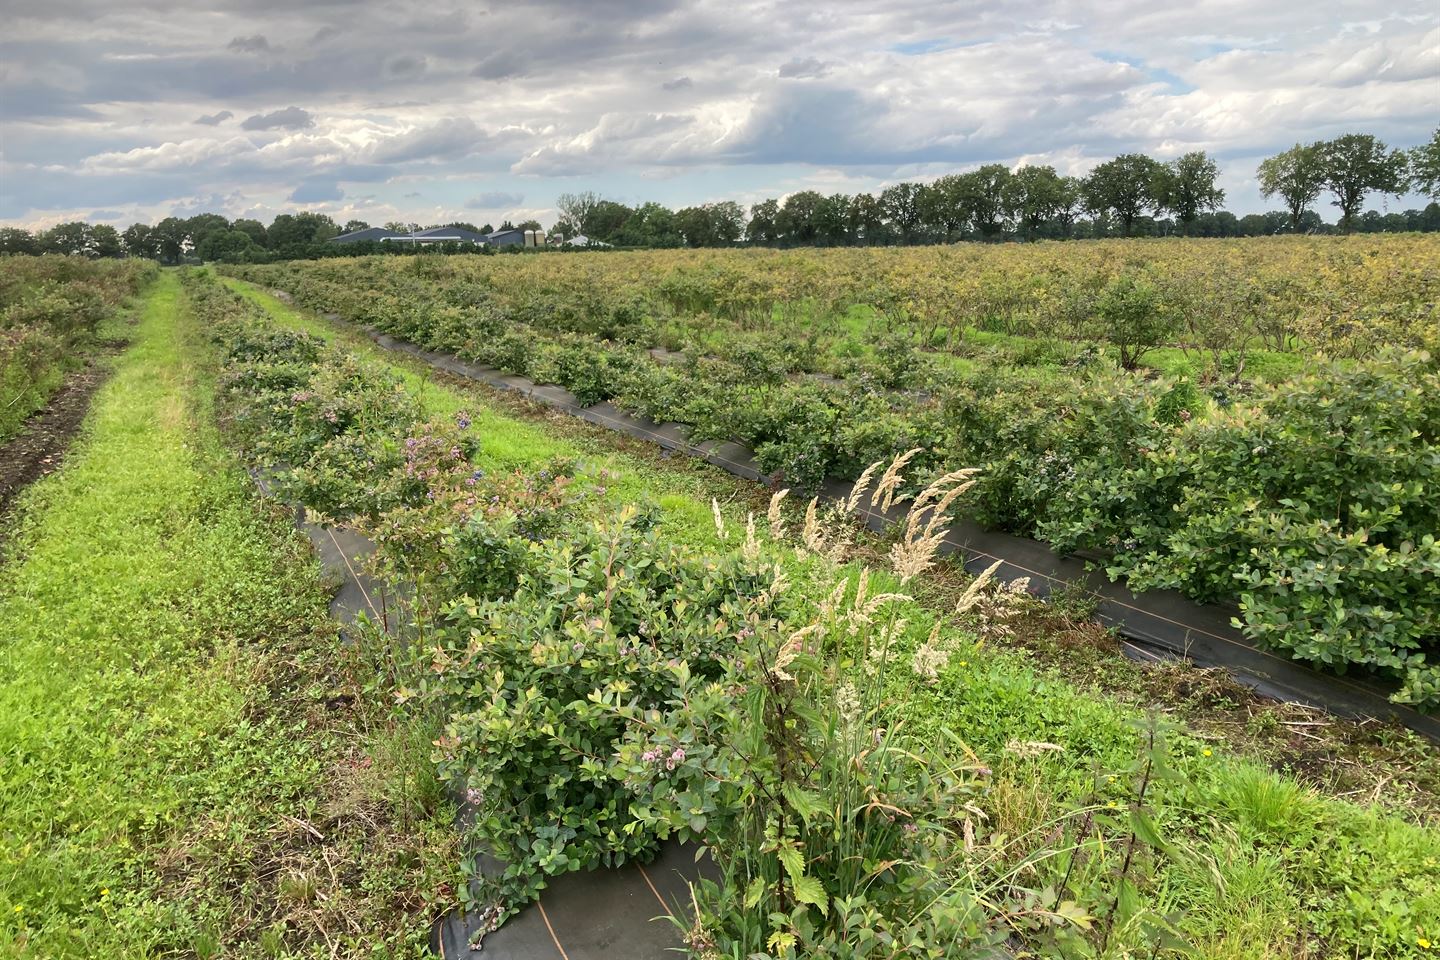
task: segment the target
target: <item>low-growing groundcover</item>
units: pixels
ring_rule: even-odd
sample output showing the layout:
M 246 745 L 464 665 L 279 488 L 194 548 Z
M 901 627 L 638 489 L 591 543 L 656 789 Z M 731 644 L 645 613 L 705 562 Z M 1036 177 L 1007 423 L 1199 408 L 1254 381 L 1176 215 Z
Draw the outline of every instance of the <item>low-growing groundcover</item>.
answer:
M 364 689 L 370 670 L 359 654 L 344 653 L 326 616 L 326 592 L 306 546 L 280 514 L 260 505 L 248 477 L 220 447 L 177 281 L 167 274 L 152 287 L 130 349 L 94 403 L 84 436 L 63 470 L 36 485 L 25 503 L 26 520 L 0 573 L 0 955 L 22 957 L 302 957 L 419 955 L 456 848 L 426 764 L 414 764 L 432 734 L 392 714 L 388 695 Z
M 1008 606 L 1023 600 L 980 586 L 954 610 L 930 610 L 901 596 L 923 528 L 894 559 L 901 574 L 846 563 L 844 522 L 816 517 L 798 539 L 714 517 L 670 478 L 547 436 L 543 429 L 475 406 L 477 396 L 423 381 L 411 372 L 274 330 L 258 312 L 214 289 L 204 294 L 229 364 L 232 401 L 257 448 L 284 451 L 296 468 L 291 488 L 373 524 L 394 572 L 416 581 L 430 612 L 406 694 L 445 717 L 437 756 L 447 777 L 472 791 L 479 838 L 509 857 L 517 869 L 480 886 L 474 906 L 502 916 L 520 906 L 551 874 L 647 856 L 663 835 L 692 836 L 713 848 L 727 882 L 697 891 L 703 919 L 688 940 L 696 956 L 983 956 L 997 948 L 1056 956 L 1174 956 L 1184 952 L 1213 957 L 1425 956 L 1440 912 L 1440 841 L 1434 830 L 1328 797 L 1043 674 L 1001 651 Z M 283 326 L 325 329 L 254 294 Z

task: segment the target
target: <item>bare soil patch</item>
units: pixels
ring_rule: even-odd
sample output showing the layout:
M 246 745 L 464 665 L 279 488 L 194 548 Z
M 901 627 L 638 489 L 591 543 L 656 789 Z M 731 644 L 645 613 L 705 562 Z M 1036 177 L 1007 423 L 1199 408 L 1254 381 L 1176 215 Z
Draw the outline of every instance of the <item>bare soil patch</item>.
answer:
M 14 501 L 26 487 L 58 468 L 84 420 L 94 393 L 109 377 L 112 368 L 104 360 L 124 349 L 126 340 L 105 341 L 87 360 L 85 365 L 71 372 L 45 408 L 30 416 L 17 435 L 0 445 L 0 546 L 13 526 L 11 514 Z

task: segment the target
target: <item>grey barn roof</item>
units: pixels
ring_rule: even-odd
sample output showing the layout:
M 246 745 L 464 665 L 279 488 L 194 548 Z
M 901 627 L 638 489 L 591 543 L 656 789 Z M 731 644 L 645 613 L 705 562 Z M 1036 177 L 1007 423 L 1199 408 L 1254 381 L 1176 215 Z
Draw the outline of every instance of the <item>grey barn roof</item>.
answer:
M 352 243 L 368 241 L 376 241 L 389 239 L 399 235 L 382 227 L 372 227 L 331 238 L 331 242 L 342 243 Z

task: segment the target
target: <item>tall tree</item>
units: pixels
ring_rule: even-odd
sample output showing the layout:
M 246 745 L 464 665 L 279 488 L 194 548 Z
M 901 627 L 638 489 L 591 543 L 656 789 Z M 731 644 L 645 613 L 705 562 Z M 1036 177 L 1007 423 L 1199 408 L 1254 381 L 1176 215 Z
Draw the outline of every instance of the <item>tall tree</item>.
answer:
M 259 220 L 242 218 L 234 221 L 231 226 L 233 230 L 237 230 L 249 236 L 256 245 L 263 248 L 268 246 L 268 235 L 265 227 Z M 345 232 L 352 232 L 352 224 L 363 223 L 363 221 L 352 221 L 346 225 Z M 364 229 L 370 225 L 366 224 L 358 229 Z
M 1409 177 L 1412 188 L 1433 201 L 1440 201 L 1440 128 L 1437 128 L 1429 142 L 1413 148 L 1409 153 Z
M 968 213 L 965 202 L 963 174 L 950 174 L 938 178 L 924 189 L 920 201 L 922 223 L 932 232 L 948 241 L 962 236 L 968 220 Z
M 1318 144 L 1305 145 L 1297 144 L 1291 148 L 1262 162 L 1257 171 L 1262 194 L 1267 198 L 1278 196 L 1283 200 L 1289 213 L 1291 232 L 1299 232 L 1303 214 L 1318 198 L 1325 182 L 1321 151 Z
M 564 218 L 572 223 L 583 232 L 587 221 L 595 209 L 602 201 L 599 194 L 589 191 L 584 192 L 560 194 L 556 199 L 556 208 L 563 214 Z
M 97 224 L 92 227 L 91 231 L 93 255 L 104 258 L 118 258 L 124 256 L 124 246 L 120 234 L 113 226 L 106 224 Z
M 961 175 L 959 190 L 963 206 L 976 230 L 987 240 L 996 238 L 1003 230 L 1011 173 L 1004 164 L 986 164 L 977 169 Z
M 879 200 L 885 216 L 898 232 L 905 242 L 911 242 L 915 238 L 916 230 L 920 223 L 920 209 L 919 200 L 922 193 L 922 187 L 916 183 L 907 182 L 894 185 L 884 190 L 881 194 Z
M 34 255 L 40 253 L 40 247 L 36 237 L 28 231 L 20 228 L 5 227 L 0 229 L 0 253 L 13 254 Z
M 92 227 L 82 221 L 74 221 L 55 225 L 41 234 L 38 239 L 42 252 L 74 256 L 96 256 Z
M 752 243 L 773 243 L 777 238 L 776 221 L 779 211 L 779 202 L 774 199 L 766 199 L 752 206 L 746 230 L 746 239 Z
M 735 201 L 721 201 L 704 205 L 711 215 L 715 240 L 718 244 L 729 245 L 739 240 L 744 235 L 745 219 L 745 212 L 743 207 Z
M 1174 213 L 1187 234 L 1202 212 L 1215 210 L 1223 203 L 1225 194 L 1217 185 L 1218 167 L 1214 160 L 1201 150 L 1184 154 L 1169 162 L 1158 172 L 1156 198 L 1158 206 Z
M 794 193 L 787 197 L 779 210 L 775 221 L 776 231 L 781 241 L 787 244 L 813 244 L 819 235 L 821 210 L 825 205 L 825 197 L 816 191 L 807 190 Z
M 1156 186 L 1162 165 L 1150 157 L 1140 154 L 1127 154 L 1098 165 L 1084 181 L 1082 190 L 1086 206 L 1093 214 L 1111 216 L 1120 221 L 1125 235 L 1131 235 L 1136 220 L 1157 207 Z
M 870 194 L 858 193 L 851 198 L 847 216 L 847 225 L 851 236 L 856 243 L 871 244 L 882 242 L 885 235 L 884 210 L 878 198 Z
M 128 227 L 121 235 L 121 239 L 128 256 L 140 258 L 159 259 L 160 255 L 158 240 L 152 227 L 148 224 L 136 223 Z
M 1372 135 L 1347 134 L 1319 145 L 1321 167 L 1326 188 L 1335 195 L 1334 205 L 1341 209 L 1340 228 L 1347 233 L 1351 230 L 1367 194 L 1373 192 L 1398 196 L 1406 190 L 1409 161 L 1401 150 L 1392 150 Z
M 1005 199 L 1008 215 L 1016 221 L 1024 237 L 1029 240 L 1035 239 L 1042 225 L 1055 218 L 1066 199 L 1066 182 L 1051 165 L 1026 165 L 1017 170 L 1007 185 Z

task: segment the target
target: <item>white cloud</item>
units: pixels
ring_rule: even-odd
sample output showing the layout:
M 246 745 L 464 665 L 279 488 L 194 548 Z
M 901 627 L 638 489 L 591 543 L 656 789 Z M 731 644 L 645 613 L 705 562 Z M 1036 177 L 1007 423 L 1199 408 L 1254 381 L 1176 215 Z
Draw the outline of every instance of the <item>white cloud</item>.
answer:
M 41 219 L 60 209 L 127 211 L 190 198 L 244 194 L 246 206 L 282 207 L 302 184 L 373 184 L 401 214 L 419 217 L 446 183 L 446 204 L 461 209 L 480 180 L 494 193 L 524 193 L 537 206 L 560 191 L 614 184 L 683 200 L 784 192 L 838 176 L 835 189 L 855 189 L 980 163 L 1046 156 L 1071 173 L 1119 152 L 1144 151 L 1163 157 L 1194 148 L 1215 152 L 1239 213 L 1259 206 L 1252 187 L 1254 159 L 1298 141 L 1358 130 L 1404 146 L 1426 139 L 1435 124 L 1440 78 L 1440 12 L 1431 0 L 1396 0 L 1358 11 L 1349 0 L 1203 0 L 1159 7 L 1145 0 L 993 1 L 938 5 L 926 0 L 794 4 L 771 0 L 512 1 L 483 11 L 457 0 L 438 0 L 423 11 L 371 1 L 295 5 L 272 0 L 148 0 L 138 9 L 94 0 L 18 0 L 7 13 L 7 52 L 0 74 L 0 140 L 6 144 L 6 179 L 0 186 L 0 222 Z M 384 193 L 388 182 L 424 199 Z

